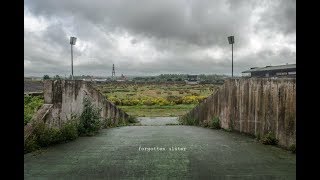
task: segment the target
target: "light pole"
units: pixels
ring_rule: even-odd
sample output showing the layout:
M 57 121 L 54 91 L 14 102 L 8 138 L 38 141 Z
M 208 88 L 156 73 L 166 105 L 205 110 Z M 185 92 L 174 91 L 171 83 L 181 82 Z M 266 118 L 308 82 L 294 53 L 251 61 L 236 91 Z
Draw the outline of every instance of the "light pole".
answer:
M 233 48 L 234 40 L 234 36 L 229 36 L 228 39 L 230 45 L 231 43 L 232 47 L 232 79 L 233 77 Z
M 77 38 L 75 37 L 70 37 L 71 52 L 71 73 L 72 81 L 74 79 L 73 76 L 73 45 L 75 45 L 76 41 Z

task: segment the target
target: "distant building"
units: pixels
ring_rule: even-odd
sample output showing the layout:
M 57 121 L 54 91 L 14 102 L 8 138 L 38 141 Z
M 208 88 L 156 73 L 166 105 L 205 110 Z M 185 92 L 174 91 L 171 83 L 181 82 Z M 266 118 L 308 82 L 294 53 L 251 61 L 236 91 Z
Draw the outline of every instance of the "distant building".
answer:
M 107 81 L 107 79 L 94 79 L 92 80 L 96 83 L 103 83 Z
M 122 82 L 127 81 L 127 77 L 126 77 L 122 74 L 121 73 L 121 77 L 120 77 L 115 81 L 120 82 Z
M 187 79 L 185 80 L 186 84 L 199 84 L 198 75 L 187 75 Z
M 248 70 L 242 72 L 243 76 L 252 77 L 296 77 L 296 64 L 288 64 L 284 65 L 275 66 L 257 67 L 253 67 Z

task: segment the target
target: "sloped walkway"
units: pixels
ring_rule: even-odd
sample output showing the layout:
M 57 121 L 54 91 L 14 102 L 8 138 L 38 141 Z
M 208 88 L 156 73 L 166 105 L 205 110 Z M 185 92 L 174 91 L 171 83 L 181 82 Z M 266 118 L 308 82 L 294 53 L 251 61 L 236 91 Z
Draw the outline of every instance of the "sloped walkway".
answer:
M 190 126 L 178 126 L 131 126 L 107 129 L 102 130 L 97 136 L 89 137 L 81 137 L 72 142 L 51 147 L 38 154 L 29 153 L 24 156 L 24 167 L 25 179 L 144 179 L 228 179 L 232 178 L 245 179 L 295 179 L 296 159 L 295 155 L 282 149 L 272 146 L 268 146 L 257 143 L 252 138 L 236 133 L 232 133 L 221 130 L 216 130 Z

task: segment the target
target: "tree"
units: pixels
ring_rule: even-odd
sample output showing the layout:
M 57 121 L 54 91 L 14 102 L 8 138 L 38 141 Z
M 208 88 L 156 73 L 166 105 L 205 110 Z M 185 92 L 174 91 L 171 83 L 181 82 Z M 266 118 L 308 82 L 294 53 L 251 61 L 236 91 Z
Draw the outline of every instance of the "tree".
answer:
M 56 76 L 55 75 L 53 79 L 57 80 L 61 78 L 59 77 L 61 76 L 57 75 Z
M 44 75 L 43 78 L 44 80 L 49 79 L 50 79 L 49 75 Z

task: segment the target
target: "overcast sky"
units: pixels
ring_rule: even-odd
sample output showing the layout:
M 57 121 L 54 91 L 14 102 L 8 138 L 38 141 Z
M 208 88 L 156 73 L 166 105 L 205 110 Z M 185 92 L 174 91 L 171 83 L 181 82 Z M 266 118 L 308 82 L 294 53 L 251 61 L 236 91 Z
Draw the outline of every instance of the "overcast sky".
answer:
M 25 0 L 24 11 L 24 64 L 25 76 L 41 76 L 45 74 L 67 76 L 71 74 L 70 46 L 69 41 L 70 36 L 77 36 L 77 41 L 74 50 L 74 75 L 86 75 L 111 76 L 112 64 L 115 64 L 116 75 L 154 75 L 172 73 L 195 74 L 231 74 L 231 47 L 228 43 L 227 36 L 235 35 L 234 54 L 234 73 L 239 75 L 243 71 L 256 66 L 276 65 L 296 63 L 296 1 L 290 0 L 156 0 L 47 0 Z

